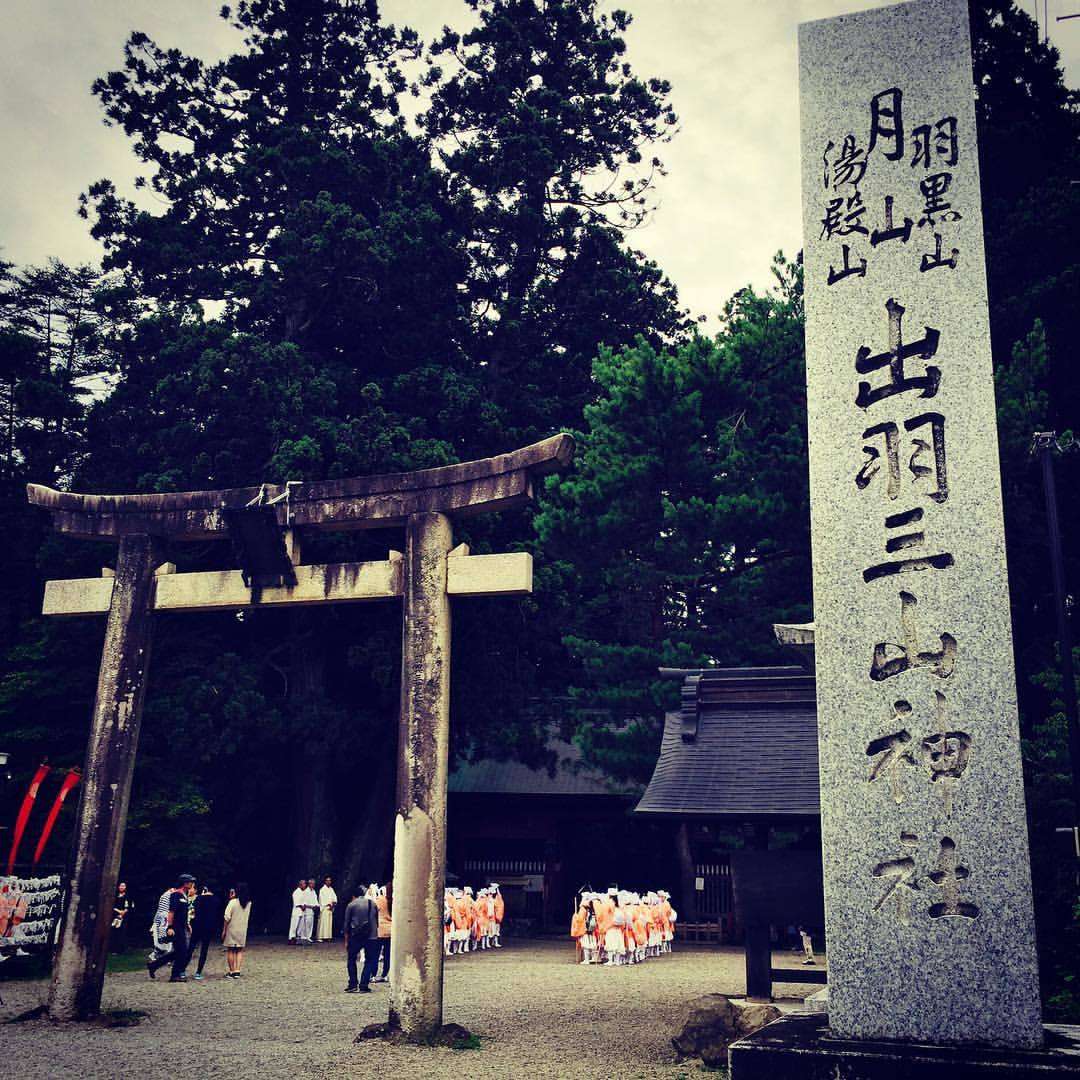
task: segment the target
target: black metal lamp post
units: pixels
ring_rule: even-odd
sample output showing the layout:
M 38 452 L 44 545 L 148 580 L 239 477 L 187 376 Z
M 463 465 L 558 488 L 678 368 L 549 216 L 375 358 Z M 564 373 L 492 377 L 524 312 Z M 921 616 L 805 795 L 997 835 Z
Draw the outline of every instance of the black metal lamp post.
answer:
M 1074 808 L 1074 822 L 1080 823 L 1080 723 L 1078 719 L 1076 688 L 1073 664 L 1071 630 L 1068 611 L 1069 601 L 1066 591 L 1064 566 L 1058 510 L 1053 455 L 1059 446 L 1056 432 L 1036 432 L 1033 438 L 1032 452 L 1041 458 L 1055 604 L 1060 669 L 1065 712 L 1068 729 Z

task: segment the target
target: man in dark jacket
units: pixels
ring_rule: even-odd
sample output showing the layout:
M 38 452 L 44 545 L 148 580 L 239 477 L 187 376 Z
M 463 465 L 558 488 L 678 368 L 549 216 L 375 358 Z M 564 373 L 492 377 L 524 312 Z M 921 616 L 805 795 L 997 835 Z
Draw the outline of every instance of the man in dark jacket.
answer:
M 352 898 L 345 911 L 344 922 L 344 938 L 347 954 L 348 985 L 345 992 L 371 992 L 369 983 L 377 967 L 380 945 L 378 937 L 378 909 L 374 902 L 361 894 L 362 889 L 354 887 L 350 894 Z M 364 964 L 358 984 L 357 976 L 357 957 L 362 949 L 364 953 Z
M 198 896 L 194 902 L 194 914 L 192 925 L 191 939 L 189 944 L 190 954 L 193 958 L 196 949 L 201 945 L 195 979 L 201 980 L 211 942 L 220 941 L 223 921 L 223 906 L 220 900 L 212 891 L 209 885 L 204 883 Z

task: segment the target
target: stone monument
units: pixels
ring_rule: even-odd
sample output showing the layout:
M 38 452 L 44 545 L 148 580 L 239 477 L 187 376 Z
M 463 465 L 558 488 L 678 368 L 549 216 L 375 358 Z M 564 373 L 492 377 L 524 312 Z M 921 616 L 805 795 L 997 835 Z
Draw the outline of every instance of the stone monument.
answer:
M 840 1036 L 1036 1048 L 1042 1036 L 1004 544 L 967 0 L 920 0 L 802 26 L 800 38 L 807 363 L 817 673 L 831 1030 Z
M 1034 1051 L 1043 1043 L 1004 542 L 967 0 L 920 0 L 802 25 L 799 32 L 810 478 L 830 1039 L 858 1056 L 857 1042 L 964 1048 Z M 981 1063 L 944 1052 L 942 1068 L 975 1071 Z M 736 1080 L 763 1074 L 739 1059 L 738 1046 L 731 1057 Z M 853 1065 L 843 1076 L 886 1075 Z

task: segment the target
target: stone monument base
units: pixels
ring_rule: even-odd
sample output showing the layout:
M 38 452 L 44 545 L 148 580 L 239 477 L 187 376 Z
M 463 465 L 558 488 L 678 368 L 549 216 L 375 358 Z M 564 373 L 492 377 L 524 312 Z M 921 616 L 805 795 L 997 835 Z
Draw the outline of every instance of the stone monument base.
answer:
M 1046 1048 L 1037 1052 L 965 1047 L 942 1047 L 911 1043 L 838 1039 L 829 1034 L 826 1015 L 789 1015 L 730 1045 L 730 1080 L 846 1080 L 954 1080 L 985 1077 L 995 1080 L 1028 1080 L 1032 1077 L 1080 1076 L 1080 1026 L 1050 1025 L 1046 1027 Z

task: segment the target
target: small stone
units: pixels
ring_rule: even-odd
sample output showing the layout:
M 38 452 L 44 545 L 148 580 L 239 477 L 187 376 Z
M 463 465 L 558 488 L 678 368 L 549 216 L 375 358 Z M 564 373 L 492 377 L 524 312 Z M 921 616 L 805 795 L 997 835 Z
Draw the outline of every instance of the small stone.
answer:
M 781 1016 L 778 1009 L 770 1005 L 733 1002 L 725 995 L 716 993 L 705 995 L 690 1002 L 688 1016 L 681 1032 L 672 1039 L 672 1045 L 681 1058 L 700 1057 L 707 1067 L 726 1066 L 728 1044 L 755 1031 Z

